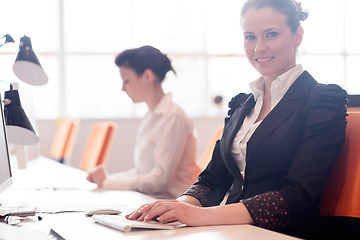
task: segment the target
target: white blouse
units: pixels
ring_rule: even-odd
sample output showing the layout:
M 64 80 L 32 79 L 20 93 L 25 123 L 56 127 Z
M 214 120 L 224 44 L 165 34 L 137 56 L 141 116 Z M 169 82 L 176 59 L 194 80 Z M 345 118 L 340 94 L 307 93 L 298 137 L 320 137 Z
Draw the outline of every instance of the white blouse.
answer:
M 164 198 L 172 198 L 177 197 L 195 182 L 200 171 L 196 161 L 197 141 L 194 134 L 194 128 L 193 123 L 179 106 L 172 102 L 171 95 L 167 93 L 161 100 L 153 111 L 146 114 L 140 125 L 137 135 L 137 139 L 134 151 L 134 159 L 135 167 L 127 171 L 113 174 L 109 174 L 103 184 L 105 189 L 134 190 L 159 197 Z
M 259 115 L 263 104 L 264 88 L 265 86 L 263 77 L 259 77 L 256 81 L 250 83 L 250 88 L 253 94 L 255 102 L 255 106 L 250 113 L 246 116 L 242 125 L 234 139 L 233 144 L 231 150 L 232 155 L 238 166 L 243 177 L 245 176 L 246 158 L 246 147 L 249 140 L 258 127 L 262 121 L 255 122 Z M 290 87 L 298 77 L 302 74 L 303 70 L 302 65 L 296 65 L 295 67 L 289 70 L 278 77 L 272 82 L 271 87 L 271 110 L 276 106 L 286 93 Z

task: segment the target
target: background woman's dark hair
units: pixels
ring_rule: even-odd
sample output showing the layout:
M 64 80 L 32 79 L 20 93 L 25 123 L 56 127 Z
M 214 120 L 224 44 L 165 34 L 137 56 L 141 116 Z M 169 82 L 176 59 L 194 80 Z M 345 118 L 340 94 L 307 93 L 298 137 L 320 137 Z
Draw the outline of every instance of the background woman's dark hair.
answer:
M 279 11 L 287 16 L 287 23 L 293 33 L 297 31 L 297 30 L 300 25 L 300 21 L 302 21 L 306 20 L 308 16 L 308 12 L 302 10 L 301 2 L 298 2 L 294 0 L 248 0 L 248 1 L 244 3 L 241 13 L 241 16 L 245 16 L 244 15 L 249 8 L 254 7 L 258 8 L 267 7 L 271 7 Z
M 115 63 L 118 67 L 122 66 L 127 67 L 132 69 L 139 75 L 143 74 L 146 69 L 152 70 L 158 77 L 160 82 L 164 80 L 166 73 L 171 70 L 176 74 L 176 73 L 171 65 L 170 59 L 164 54 L 160 52 L 160 50 L 151 46 L 142 46 L 142 47 L 131 49 L 126 50 L 120 53 L 115 59 Z

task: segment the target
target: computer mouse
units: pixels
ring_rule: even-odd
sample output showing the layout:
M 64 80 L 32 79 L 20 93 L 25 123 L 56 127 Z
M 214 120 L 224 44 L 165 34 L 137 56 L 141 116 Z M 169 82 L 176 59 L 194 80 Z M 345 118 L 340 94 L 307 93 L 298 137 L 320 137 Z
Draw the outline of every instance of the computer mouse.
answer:
M 90 216 L 103 214 L 114 215 L 120 214 L 121 212 L 120 210 L 112 208 L 97 208 L 95 209 L 91 209 L 87 211 L 85 211 L 85 215 Z

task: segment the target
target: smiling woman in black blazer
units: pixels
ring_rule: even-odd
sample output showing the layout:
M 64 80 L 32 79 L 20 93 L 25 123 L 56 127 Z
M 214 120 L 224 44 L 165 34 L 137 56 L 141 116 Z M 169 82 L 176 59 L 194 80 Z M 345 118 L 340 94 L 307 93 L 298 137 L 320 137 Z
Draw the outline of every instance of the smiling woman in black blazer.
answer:
M 346 92 L 338 86 L 333 84 L 326 85 L 318 83 L 308 72 L 303 70 L 301 65 L 296 64 L 297 47 L 302 43 L 303 31 L 300 21 L 307 18 L 307 12 L 302 11 L 301 4 L 292 0 L 248 0 L 243 7 L 241 14 L 241 23 L 243 31 L 245 52 L 249 61 L 262 76 L 250 84 L 252 94 L 240 94 L 234 97 L 229 104 L 230 110 L 226 119 L 222 138 L 216 144 L 211 161 L 207 167 L 200 175 L 198 181 L 176 200 L 168 201 L 164 200 L 145 205 L 128 215 L 128 218 L 148 221 L 155 218 L 160 222 L 179 221 L 191 226 L 234 224 L 251 224 L 270 229 L 304 236 L 316 219 L 322 190 L 335 160 L 339 153 L 344 141 L 346 122 Z M 229 193 L 225 205 L 220 205 L 227 193 Z

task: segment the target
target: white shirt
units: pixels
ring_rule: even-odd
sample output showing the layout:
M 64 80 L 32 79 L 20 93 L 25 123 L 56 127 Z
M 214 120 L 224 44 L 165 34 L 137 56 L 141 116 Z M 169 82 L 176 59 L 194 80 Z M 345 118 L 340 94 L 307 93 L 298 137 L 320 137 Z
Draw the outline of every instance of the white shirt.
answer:
M 179 106 L 172 102 L 171 95 L 167 93 L 161 100 L 152 112 L 147 113 L 141 123 L 137 134 L 137 138 L 134 153 L 134 159 L 135 167 L 127 171 L 113 174 L 109 174 L 103 184 L 105 189 L 134 190 L 160 197 L 173 198 L 178 196 L 182 193 L 195 182 L 200 171 L 196 161 L 197 141 L 194 134 L 194 128 L 193 123 Z
M 255 102 L 255 106 L 250 113 L 246 116 L 242 125 L 234 139 L 233 144 L 231 150 L 232 155 L 236 162 L 238 166 L 243 177 L 245 176 L 246 156 L 246 147 L 249 140 L 255 131 L 262 121 L 255 122 L 259 115 L 263 104 L 264 89 L 265 85 L 263 77 L 259 77 L 256 81 L 250 83 L 250 88 L 253 94 Z M 296 65 L 295 67 L 289 70 L 278 77 L 272 82 L 271 87 L 271 110 L 276 106 L 286 93 L 290 87 L 298 77 L 302 74 L 303 70 L 302 65 Z

